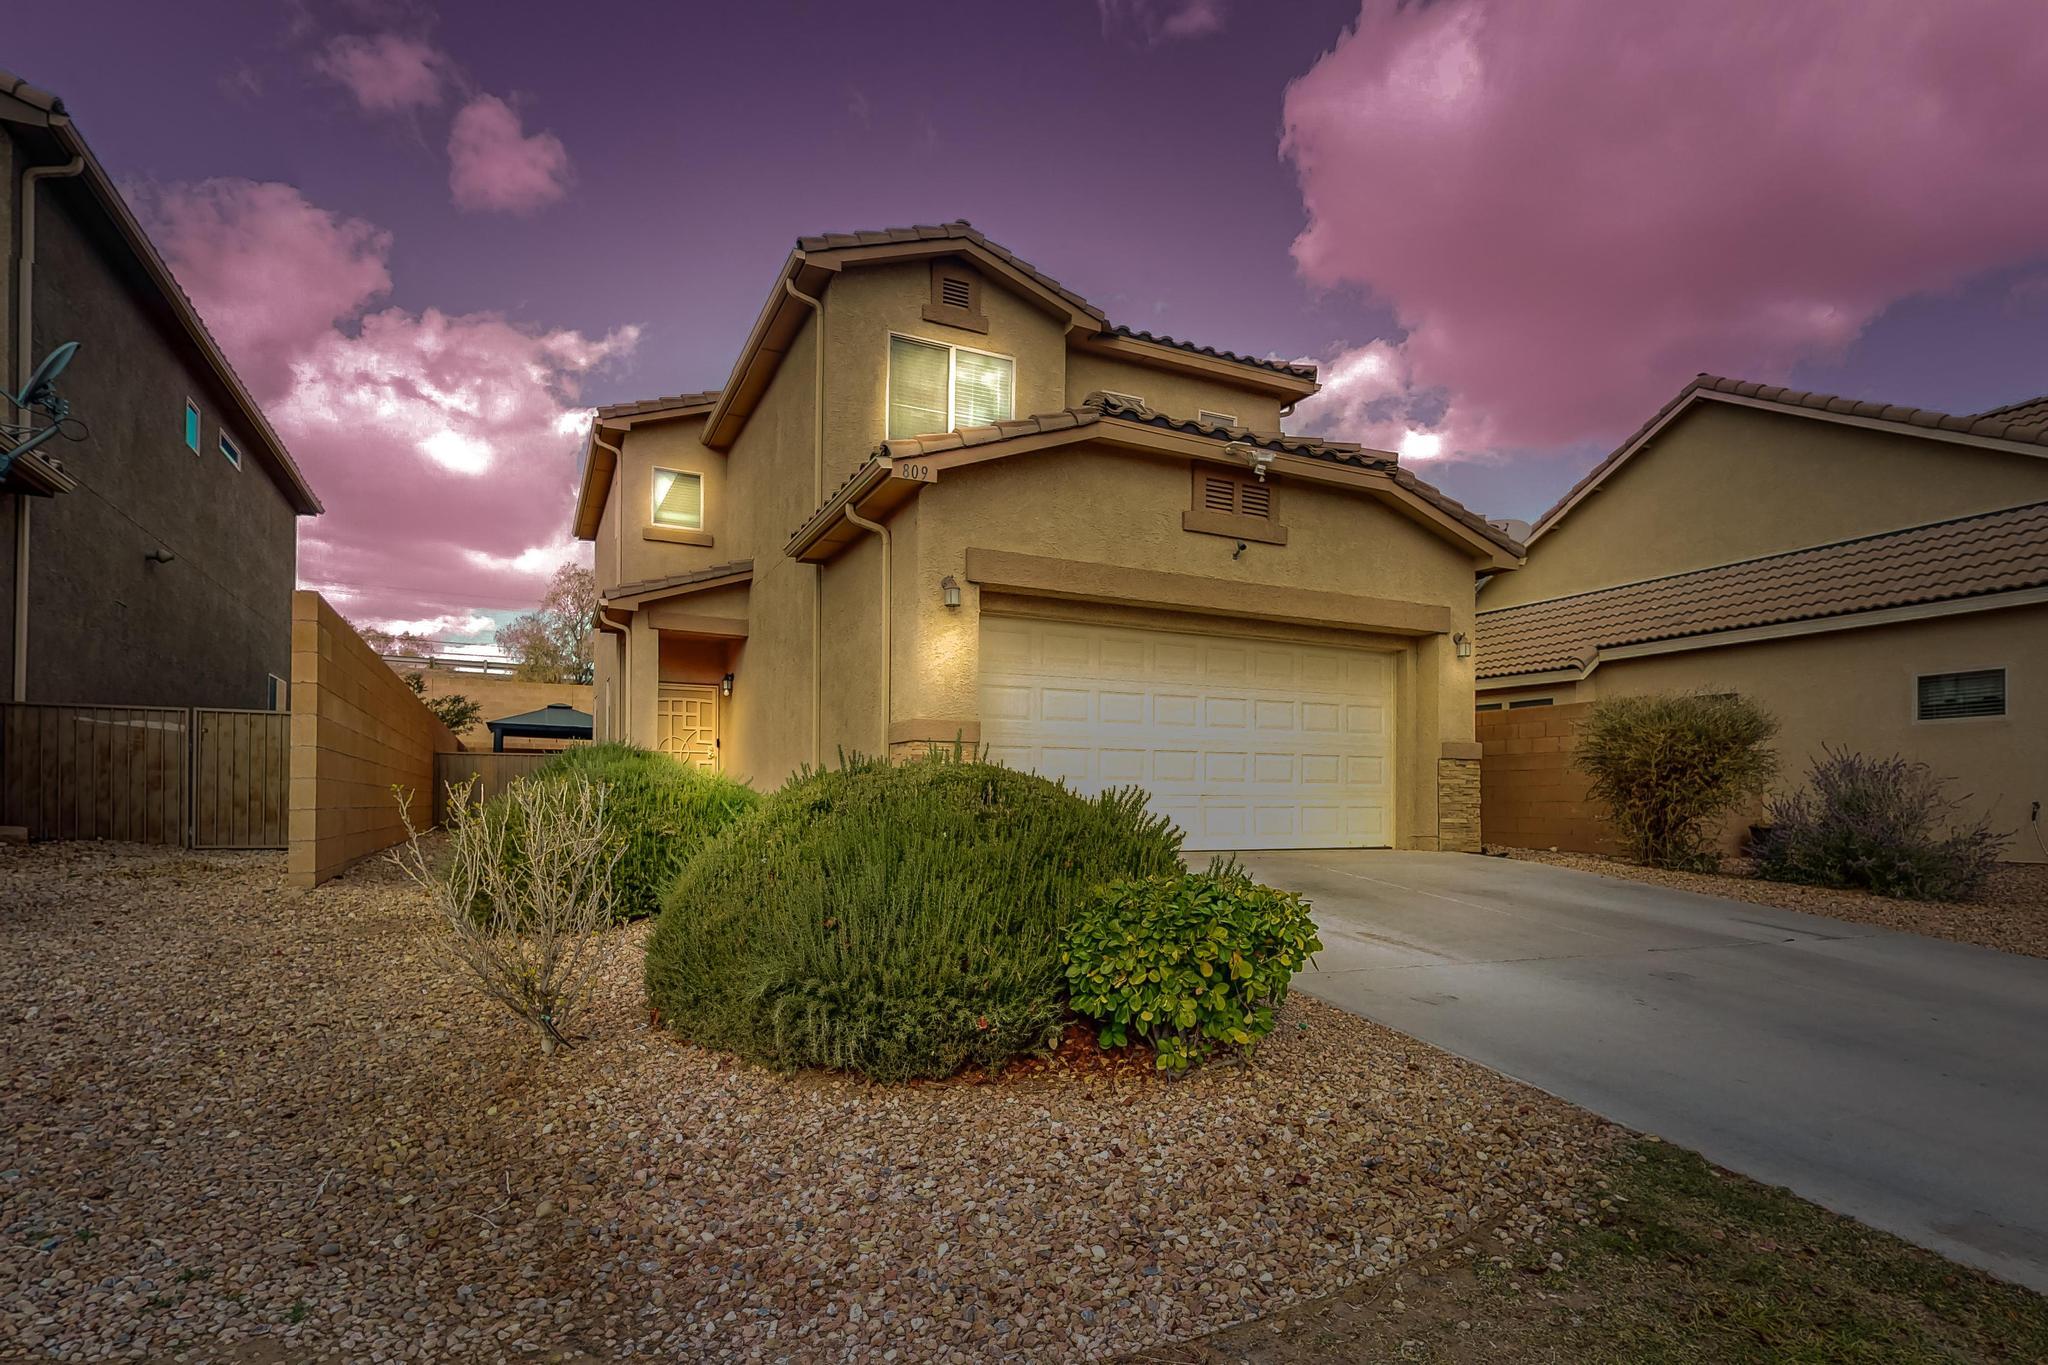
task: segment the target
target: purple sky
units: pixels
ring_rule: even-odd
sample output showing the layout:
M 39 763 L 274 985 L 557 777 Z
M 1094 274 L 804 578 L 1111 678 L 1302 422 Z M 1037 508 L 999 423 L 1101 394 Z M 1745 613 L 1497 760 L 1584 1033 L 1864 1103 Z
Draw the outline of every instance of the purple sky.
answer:
M 2048 391 L 2048 81 L 2048 14 L 2030 0 L 1819 0 L 1680 6 L 1573 0 L 1541 6 L 1472 0 L 1398 7 L 1380 0 L 1040 0 L 1032 5 L 523 3 L 69 1 L 12 17 L 2 65 L 59 94 L 144 217 L 332 510 L 302 530 L 301 575 L 353 616 L 471 638 L 530 602 L 563 555 L 579 413 L 591 403 L 718 385 L 796 234 L 964 217 L 1127 323 L 1242 351 L 1318 360 L 1331 387 L 1293 426 L 1399 448 L 1416 470 L 1489 515 L 1532 516 L 1699 369 L 1964 412 Z

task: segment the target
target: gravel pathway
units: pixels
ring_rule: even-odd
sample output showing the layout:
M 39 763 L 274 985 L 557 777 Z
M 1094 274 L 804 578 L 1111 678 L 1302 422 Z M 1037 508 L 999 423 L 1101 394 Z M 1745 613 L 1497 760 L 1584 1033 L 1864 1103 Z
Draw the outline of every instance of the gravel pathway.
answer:
M 1914 902 L 1858 892 L 1758 880 L 1744 873 L 1739 863 L 1729 872 L 1710 874 L 1653 869 L 1609 857 L 1582 853 L 1489 847 L 1488 851 L 1518 860 L 1539 862 L 1696 892 L 1702 894 L 1819 915 L 2039 957 L 2048 957 L 2048 864 L 2002 864 L 1994 870 L 1984 899 L 1977 902 Z
M 589 1039 L 551 1063 L 438 968 L 429 912 L 392 869 L 373 862 L 310 894 L 284 891 L 279 855 L 203 855 L 115 845 L 0 847 L 0 1355 L 240 1361 L 533 1359 L 1072 1360 L 1185 1338 L 1389 1270 L 1482 1224 L 1492 1240 L 1524 1239 L 1586 1212 L 1575 1200 L 1617 1133 L 1583 1112 L 1374 1025 L 1297 996 L 1253 1068 L 1211 1067 L 1178 1084 L 1112 1072 L 1044 1073 L 993 1084 L 882 1088 L 831 1075 L 774 1076 L 647 1028 L 634 930 L 626 931 Z

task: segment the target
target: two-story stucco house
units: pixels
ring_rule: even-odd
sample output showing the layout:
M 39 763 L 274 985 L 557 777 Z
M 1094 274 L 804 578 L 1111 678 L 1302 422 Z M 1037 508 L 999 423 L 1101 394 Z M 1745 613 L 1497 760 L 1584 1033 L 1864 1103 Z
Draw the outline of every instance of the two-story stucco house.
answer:
M 0 597 L 9 627 L 0 634 L 0 673 L 11 701 L 281 709 L 290 671 L 297 518 L 320 513 L 320 502 L 56 96 L 0 71 L 0 305 L 0 362 L 11 394 L 64 342 L 79 346 L 57 385 L 73 410 L 63 438 L 49 440 L 0 475 Z M 8 411 L 13 424 L 47 423 L 41 413 Z
M 1133 332 L 964 223 L 802 238 L 784 263 L 722 389 L 600 409 L 589 439 L 573 524 L 594 543 L 601 598 L 595 708 L 598 737 L 631 739 L 766 786 L 846 752 L 898 755 L 958 741 L 1090 791 L 1136 783 L 1184 827 L 1191 849 L 1347 846 L 1475 847 L 1477 794 L 1470 645 L 1475 574 L 1515 567 L 1521 550 L 1509 537 L 1400 468 L 1392 454 L 1280 434 L 1288 411 L 1317 388 L 1314 371 Z

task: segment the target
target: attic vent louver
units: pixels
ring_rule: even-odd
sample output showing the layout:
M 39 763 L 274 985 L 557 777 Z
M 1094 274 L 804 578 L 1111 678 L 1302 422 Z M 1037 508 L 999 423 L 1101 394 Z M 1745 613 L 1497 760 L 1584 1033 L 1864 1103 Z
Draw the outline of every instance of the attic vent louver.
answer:
M 947 275 L 940 280 L 940 301 L 944 306 L 966 310 L 972 307 L 972 290 L 970 282 L 962 278 Z

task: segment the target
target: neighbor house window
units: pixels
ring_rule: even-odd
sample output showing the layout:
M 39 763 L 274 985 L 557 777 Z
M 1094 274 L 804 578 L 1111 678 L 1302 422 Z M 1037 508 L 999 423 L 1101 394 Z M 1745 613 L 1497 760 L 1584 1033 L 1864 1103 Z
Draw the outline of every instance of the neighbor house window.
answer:
M 1199 410 L 1198 419 L 1202 424 L 1215 426 L 1232 427 L 1237 426 L 1237 419 L 1235 415 L 1208 410 Z
M 2006 671 L 2000 668 L 1918 676 L 1916 683 L 1916 719 L 1922 721 L 2001 717 L 2006 714 Z
M 200 410 L 195 403 L 188 399 L 185 405 L 184 428 L 184 436 L 185 444 L 192 453 L 196 454 L 200 451 L 201 428 Z
M 701 530 L 703 522 L 703 497 L 701 475 L 693 473 L 657 468 L 653 471 L 652 518 L 655 525 L 690 530 Z
M 988 425 L 1014 416 L 1014 361 L 1008 357 L 901 336 L 891 336 L 888 382 L 887 435 L 892 439 Z
M 218 446 L 221 454 L 237 469 L 242 468 L 242 454 L 237 446 L 225 432 L 219 436 Z
M 1474 710 L 1482 712 L 1499 711 L 1502 709 L 1502 703 L 1496 702 L 1477 703 Z
M 1549 706 L 1554 704 L 1554 698 L 1535 698 L 1511 701 L 1508 709 L 1523 709 L 1527 708 Z
M 267 675 L 267 706 L 272 712 L 289 710 L 289 683 L 284 679 L 276 675 Z

